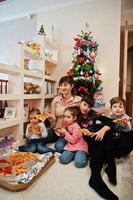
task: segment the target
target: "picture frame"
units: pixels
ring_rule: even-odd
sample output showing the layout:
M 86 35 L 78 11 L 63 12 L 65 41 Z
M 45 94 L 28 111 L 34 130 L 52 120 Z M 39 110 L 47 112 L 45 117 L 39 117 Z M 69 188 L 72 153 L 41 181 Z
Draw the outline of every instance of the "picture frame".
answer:
M 5 107 L 4 116 L 5 119 L 12 119 L 16 117 L 16 108 L 14 107 Z

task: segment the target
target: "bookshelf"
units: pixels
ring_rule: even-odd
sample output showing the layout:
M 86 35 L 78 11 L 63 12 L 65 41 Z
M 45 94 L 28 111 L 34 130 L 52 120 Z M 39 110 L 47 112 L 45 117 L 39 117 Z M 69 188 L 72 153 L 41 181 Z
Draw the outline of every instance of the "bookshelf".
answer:
M 0 120 L 0 137 L 7 136 L 12 134 L 14 139 L 18 141 L 22 142 L 23 138 L 24 130 L 24 124 L 27 120 L 25 117 L 24 105 L 28 105 L 30 107 L 35 107 L 43 111 L 47 105 L 52 99 L 56 95 L 56 91 L 57 61 L 58 53 L 57 49 L 53 43 L 49 39 L 45 38 L 40 38 L 37 36 L 35 41 L 38 42 L 39 40 L 40 48 L 40 54 L 35 54 L 31 48 L 23 44 L 19 44 L 16 48 L 16 52 L 14 52 L 15 57 L 14 58 L 15 62 L 15 66 L 12 66 L 5 64 L 0 63 L 0 73 L 5 73 L 8 77 L 8 87 L 7 94 L 0 94 L 0 101 L 7 101 L 8 107 L 16 107 L 16 113 L 15 118 L 9 119 L 4 119 L 4 118 Z M 25 83 L 30 84 L 31 83 L 38 86 L 40 92 L 34 93 L 25 93 Z M 27 59 L 29 66 L 25 68 L 24 60 Z

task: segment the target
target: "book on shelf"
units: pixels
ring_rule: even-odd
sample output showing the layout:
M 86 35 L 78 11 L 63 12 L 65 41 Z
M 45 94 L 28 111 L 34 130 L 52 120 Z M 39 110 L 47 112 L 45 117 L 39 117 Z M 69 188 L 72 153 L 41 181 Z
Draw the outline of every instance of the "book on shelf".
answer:
M 54 83 L 50 81 L 46 81 L 45 84 L 45 94 L 54 94 L 55 92 L 55 84 Z

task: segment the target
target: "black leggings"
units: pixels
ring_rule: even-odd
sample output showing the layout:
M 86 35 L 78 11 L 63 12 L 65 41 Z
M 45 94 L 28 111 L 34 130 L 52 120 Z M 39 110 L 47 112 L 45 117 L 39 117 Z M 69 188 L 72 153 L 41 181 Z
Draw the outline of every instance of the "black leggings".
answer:
M 113 146 L 114 152 L 114 157 L 119 158 L 128 154 L 133 150 L 133 130 L 129 131 L 131 132 L 128 132 L 124 133 L 126 132 L 121 132 L 121 137 L 118 139 L 114 139 L 113 143 L 114 147 Z
M 98 175 L 101 171 L 104 163 L 107 163 L 110 168 L 110 169 L 114 170 L 116 169 L 114 157 L 113 152 L 113 136 L 111 132 L 112 131 L 107 131 L 102 141 L 95 141 L 95 138 L 91 138 L 88 140 L 88 144 L 90 149 L 90 166 L 92 174 L 96 174 Z

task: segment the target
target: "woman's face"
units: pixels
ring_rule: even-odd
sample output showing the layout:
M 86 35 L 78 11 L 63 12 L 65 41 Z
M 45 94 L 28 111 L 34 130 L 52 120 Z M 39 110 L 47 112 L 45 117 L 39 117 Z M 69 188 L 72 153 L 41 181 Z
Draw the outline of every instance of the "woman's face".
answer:
M 81 112 L 84 116 L 88 114 L 91 109 L 88 104 L 84 101 L 82 101 L 80 105 L 80 110 Z
M 125 113 L 125 109 L 123 104 L 121 103 L 116 103 L 112 105 L 111 110 L 112 114 L 115 114 L 117 116 L 121 115 Z
M 60 87 L 60 91 L 62 95 L 66 95 L 70 93 L 71 93 L 71 92 L 73 88 L 73 84 L 71 84 L 67 82 L 62 82 L 64 83 L 61 83 L 59 87 Z

